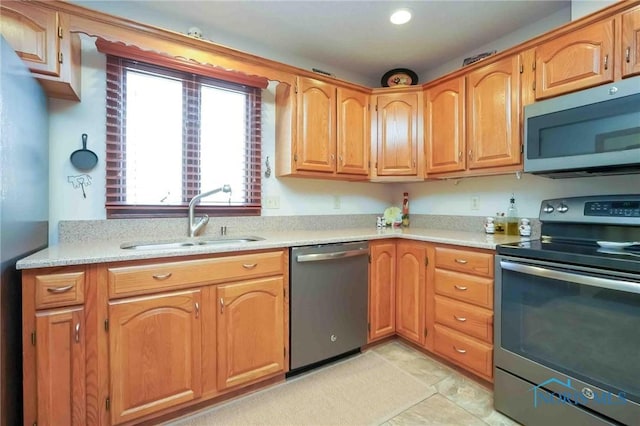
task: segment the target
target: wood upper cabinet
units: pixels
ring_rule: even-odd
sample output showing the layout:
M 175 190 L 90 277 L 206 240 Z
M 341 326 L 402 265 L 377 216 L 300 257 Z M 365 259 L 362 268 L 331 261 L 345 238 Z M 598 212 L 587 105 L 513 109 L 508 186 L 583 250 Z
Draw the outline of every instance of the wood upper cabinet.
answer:
M 536 47 L 536 99 L 541 99 L 606 83 L 614 80 L 614 62 L 616 55 L 614 51 L 614 19 L 608 19 L 587 26 L 546 42 Z
M 622 51 L 622 77 L 627 77 L 640 74 L 640 6 L 633 9 L 622 14 L 622 41 L 621 45 Z
M 80 100 L 80 37 L 76 34 L 71 34 L 68 29 L 67 16 L 52 9 L 42 8 L 25 2 L 13 1 L 3 1 L 0 5 L 0 30 L 3 36 L 39 80 L 49 96 L 73 100 Z
M 467 164 L 469 169 L 475 169 L 517 165 L 521 164 L 520 108 L 520 55 L 513 55 L 494 62 L 470 72 L 466 78 L 467 101 L 466 116 L 467 130 L 466 134 L 467 150 Z
M 218 305 L 217 325 L 218 329 L 218 389 L 225 389 L 256 381 L 261 378 L 284 371 L 285 350 L 284 297 L 284 282 L 282 276 L 271 277 L 216 286 Z
M 425 91 L 425 134 L 426 168 L 427 175 L 431 173 L 462 171 L 466 169 L 465 128 L 465 80 L 463 76 L 454 79 L 445 81 Z
M 369 296 L 369 328 L 368 341 L 370 342 L 394 334 L 396 330 L 395 322 L 396 288 L 396 243 L 393 241 L 386 241 L 371 241 L 369 245 L 370 253 Z
M 426 249 L 424 243 L 411 241 L 399 241 L 396 248 L 397 264 L 396 305 L 396 333 L 418 344 L 423 344 L 425 331 L 425 279 Z
M 347 88 L 337 87 L 337 159 L 336 170 L 337 174 L 344 174 L 368 176 L 369 172 L 370 132 L 370 117 L 369 110 L 370 94 Z
M 353 180 L 365 180 L 369 173 L 370 133 L 369 93 L 365 90 L 360 91 L 353 88 L 345 87 L 306 77 L 298 76 L 293 90 L 287 83 L 280 83 L 276 90 L 276 116 L 277 172 L 279 176 L 299 176 Z
M 335 124 L 336 120 L 336 89 L 333 85 L 320 81 L 308 78 L 298 77 L 297 92 L 298 109 L 297 114 L 297 128 L 298 139 L 295 162 L 298 170 L 318 171 L 332 173 L 334 169 L 336 136 Z
M 150 296 L 113 301 L 109 302 L 109 335 L 111 420 L 114 425 L 198 398 L 201 392 L 201 325 L 200 314 L 201 300 L 200 289 L 166 293 Z
M 43 311 L 36 314 L 36 337 L 35 341 L 37 365 L 36 377 L 37 385 L 37 425 L 83 425 L 87 424 L 86 411 L 86 390 L 85 367 L 86 359 L 84 313 L 83 307 L 79 306 L 73 308 L 50 311 Z M 30 422 L 25 415 L 25 422 Z
M 423 159 L 423 117 L 422 92 L 417 89 L 411 88 L 397 93 L 383 93 L 375 95 L 376 113 L 376 127 L 377 131 L 376 140 L 376 164 L 375 171 L 376 177 L 412 177 L 422 179 L 424 174 Z

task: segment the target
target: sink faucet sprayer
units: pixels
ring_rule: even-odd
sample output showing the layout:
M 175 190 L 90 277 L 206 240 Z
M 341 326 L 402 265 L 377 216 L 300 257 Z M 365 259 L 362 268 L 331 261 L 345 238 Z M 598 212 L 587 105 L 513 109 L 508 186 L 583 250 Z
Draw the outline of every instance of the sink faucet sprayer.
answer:
M 202 228 L 207 224 L 209 220 L 209 216 L 205 214 L 199 219 L 197 223 L 194 224 L 194 213 L 195 207 L 198 201 L 202 198 L 212 195 L 221 191 L 227 193 L 231 194 L 231 189 L 230 185 L 226 184 L 219 188 L 206 192 L 197 195 L 192 198 L 189 203 L 188 213 L 189 227 L 189 237 L 194 237 L 198 232 Z

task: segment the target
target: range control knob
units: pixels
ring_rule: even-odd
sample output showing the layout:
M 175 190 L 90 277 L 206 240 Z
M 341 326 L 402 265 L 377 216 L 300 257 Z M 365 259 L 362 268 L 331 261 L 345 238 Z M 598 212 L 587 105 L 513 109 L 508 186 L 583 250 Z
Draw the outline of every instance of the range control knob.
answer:
M 547 213 L 551 213 L 555 210 L 553 206 L 549 204 L 546 204 L 543 208 L 543 212 Z
M 557 207 L 558 212 L 561 213 L 566 213 L 569 209 L 569 208 L 566 204 L 562 203 Z

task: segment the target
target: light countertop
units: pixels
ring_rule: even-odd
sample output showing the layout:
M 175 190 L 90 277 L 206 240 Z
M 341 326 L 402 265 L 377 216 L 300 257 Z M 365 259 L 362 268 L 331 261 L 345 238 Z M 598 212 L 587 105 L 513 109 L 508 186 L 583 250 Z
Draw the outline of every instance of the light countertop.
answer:
M 479 232 L 471 232 L 435 229 L 424 229 L 418 228 L 398 229 L 355 228 L 347 229 L 312 231 L 303 231 L 257 232 L 249 234 L 227 236 L 227 238 L 254 236 L 263 238 L 263 240 L 240 243 L 231 243 L 164 249 L 120 249 L 121 244 L 163 242 L 210 240 L 213 238 L 187 238 L 167 240 L 158 239 L 154 241 L 146 240 L 104 241 L 73 243 L 63 243 L 44 249 L 18 261 L 16 265 L 17 269 L 29 269 L 70 265 L 90 264 L 108 262 L 220 253 L 250 250 L 257 250 L 310 245 L 391 238 L 397 238 L 486 249 L 495 249 L 496 245 L 520 241 L 523 239 L 519 236 L 489 235 Z

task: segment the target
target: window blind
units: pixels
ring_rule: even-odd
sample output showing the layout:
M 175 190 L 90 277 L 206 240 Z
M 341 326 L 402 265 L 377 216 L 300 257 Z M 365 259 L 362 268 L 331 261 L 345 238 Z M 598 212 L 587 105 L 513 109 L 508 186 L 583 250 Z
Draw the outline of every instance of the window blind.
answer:
M 191 69 L 193 64 L 156 54 L 156 63 L 138 61 L 141 56 L 147 61 L 154 61 L 154 54 L 134 48 L 129 52 L 125 46 L 98 40 L 99 50 L 107 53 L 106 128 L 106 201 L 107 217 L 165 217 L 186 216 L 189 200 L 194 196 L 229 183 L 226 179 L 234 177 L 231 197 L 222 202 L 218 197 L 228 195 L 219 194 L 217 199 L 203 199 L 197 211 L 214 215 L 260 215 L 261 204 L 261 121 L 262 107 L 261 90 L 268 83 L 265 79 L 246 76 L 233 72 L 225 73 L 215 68 L 212 73 L 216 78 L 207 75 L 208 67 L 199 64 Z M 148 136 L 140 137 L 132 123 L 127 123 L 127 116 L 131 119 L 133 111 L 127 111 L 127 99 L 131 102 L 131 88 L 127 78 L 133 74 L 142 76 L 159 77 L 180 83 L 182 88 L 181 103 L 181 170 L 179 195 L 166 190 L 167 196 L 151 195 L 151 200 L 145 197 L 162 187 L 160 181 L 152 188 L 138 189 L 133 166 L 132 146 Z M 236 137 L 234 141 L 218 140 L 227 127 L 237 126 L 235 115 L 224 121 L 232 107 L 231 103 L 245 109 L 240 114 L 244 128 L 233 135 L 242 134 L 241 140 Z M 160 101 L 143 116 L 156 117 L 159 128 L 166 124 L 162 118 L 167 108 Z M 146 155 L 159 161 L 167 147 L 158 141 L 158 145 L 148 146 Z M 215 100 L 219 97 L 230 101 L 228 109 Z M 134 59 L 108 53 L 115 52 L 121 55 L 129 53 Z M 160 135 L 159 140 L 165 140 L 167 135 Z M 222 75 L 232 81 L 221 80 Z M 168 68 L 157 63 L 173 66 Z M 158 94 L 152 93 L 155 100 Z

